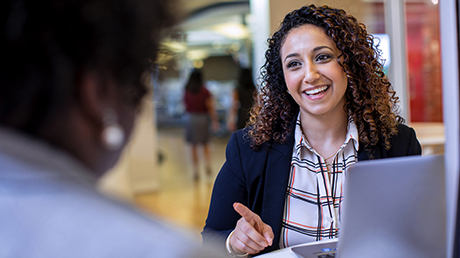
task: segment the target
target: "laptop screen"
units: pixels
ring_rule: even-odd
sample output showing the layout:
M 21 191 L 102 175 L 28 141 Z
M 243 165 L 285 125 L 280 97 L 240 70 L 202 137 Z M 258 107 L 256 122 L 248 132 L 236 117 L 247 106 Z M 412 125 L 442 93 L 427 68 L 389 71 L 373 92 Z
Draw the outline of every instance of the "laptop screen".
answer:
M 358 257 L 402 257 L 406 258 L 437 257 L 446 257 L 446 214 L 444 164 L 444 156 L 440 155 L 432 156 L 415 156 L 358 162 L 348 169 L 345 186 L 342 221 L 339 237 L 338 254 L 339 258 Z

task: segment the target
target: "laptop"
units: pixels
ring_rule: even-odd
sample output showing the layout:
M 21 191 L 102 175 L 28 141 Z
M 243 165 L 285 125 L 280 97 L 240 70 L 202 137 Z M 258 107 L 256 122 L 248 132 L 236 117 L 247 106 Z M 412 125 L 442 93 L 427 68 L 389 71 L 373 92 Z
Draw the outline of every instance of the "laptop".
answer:
M 304 244 L 290 248 L 299 258 L 324 258 L 337 257 L 342 258 L 369 257 L 376 258 L 383 257 L 402 258 L 446 257 L 446 215 L 444 165 L 444 155 L 434 155 L 430 156 L 413 156 L 358 162 L 348 169 L 344 188 L 344 199 L 339 240 L 335 239 Z

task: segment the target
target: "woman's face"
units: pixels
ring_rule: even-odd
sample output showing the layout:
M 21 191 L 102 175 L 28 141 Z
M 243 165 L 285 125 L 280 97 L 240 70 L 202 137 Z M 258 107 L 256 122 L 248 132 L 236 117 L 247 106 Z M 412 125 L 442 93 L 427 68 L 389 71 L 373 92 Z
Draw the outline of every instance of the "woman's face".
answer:
M 284 43 L 281 48 L 280 53 L 283 71 L 287 87 L 291 95 L 300 107 L 301 117 L 330 117 L 339 113 L 345 113 L 343 108 L 346 101 L 345 93 L 347 88 L 348 82 L 346 75 L 338 59 L 341 53 L 337 48 L 335 42 L 320 28 L 316 26 L 307 24 L 297 28 L 292 29 L 287 36 Z

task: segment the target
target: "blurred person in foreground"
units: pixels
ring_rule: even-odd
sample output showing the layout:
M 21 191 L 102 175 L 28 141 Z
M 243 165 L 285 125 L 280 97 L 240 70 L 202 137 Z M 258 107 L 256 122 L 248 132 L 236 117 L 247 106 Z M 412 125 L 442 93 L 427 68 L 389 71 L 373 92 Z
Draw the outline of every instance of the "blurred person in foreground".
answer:
M 0 5 L 3 49 L 0 76 L 0 257 L 79 257 L 220 257 L 202 248 L 182 232 L 160 221 L 154 220 L 130 206 L 99 194 L 95 188 L 96 180 L 115 164 L 131 134 L 134 120 L 147 89 L 141 82 L 141 75 L 155 59 L 161 33 L 173 20 L 166 1 L 156 0 L 42 0 L 4 0 Z
M 199 178 L 199 157 L 198 146 L 202 146 L 204 159 L 205 170 L 207 175 L 211 175 L 212 171 L 211 162 L 211 151 L 209 146 L 210 134 L 209 130 L 211 125 L 212 131 L 216 131 L 220 128 L 217 114 L 215 109 L 213 96 L 205 86 L 204 83 L 201 70 L 194 70 L 190 75 L 189 79 L 185 87 L 185 92 L 183 97 L 185 108 L 187 114 L 185 124 L 185 136 L 187 144 L 189 144 L 191 148 L 191 154 L 193 174 L 194 181 Z
M 278 30 L 270 38 L 262 73 L 263 81 L 260 90 L 258 101 L 251 112 L 251 126 L 232 134 L 228 144 L 226 154 L 227 159 L 215 181 L 208 217 L 202 234 L 205 242 L 211 242 L 217 239 L 227 239 L 226 248 L 231 254 L 243 256 L 262 253 L 299 244 L 327 239 L 336 238 L 340 231 L 342 201 L 347 198 L 342 193 L 348 167 L 359 161 L 421 154 L 421 147 L 413 129 L 403 124 L 403 118 L 398 115 L 398 100 L 379 59 L 379 51 L 374 44 L 373 37 L 366 31 L 365 26 L 343 10 L 324 6 L 309 5 L 293 11 L 286 15 Z
M 227 121 L 227 129 L 231 132 L 244 128 L 247 124 L 249 120 L 250 110 L 254 103 L 254 92 L 257 91 L 253 81 L 251 69 L 246 68 L 242 68 L 239 75 L 237 87 L 234 90 L 232 96 L 232 103 Z

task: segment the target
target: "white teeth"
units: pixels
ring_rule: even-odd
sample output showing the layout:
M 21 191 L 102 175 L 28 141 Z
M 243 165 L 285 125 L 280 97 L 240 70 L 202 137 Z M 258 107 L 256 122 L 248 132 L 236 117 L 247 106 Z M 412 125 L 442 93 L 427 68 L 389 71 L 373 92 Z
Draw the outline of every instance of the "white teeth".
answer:
M 324 87 L 320 87 L 312 90 L 306 91 L 304 92 L 308 95 L 311 95 L 319 93 L 324 91 L 329 87 L 327 86 L 322 86 Z

